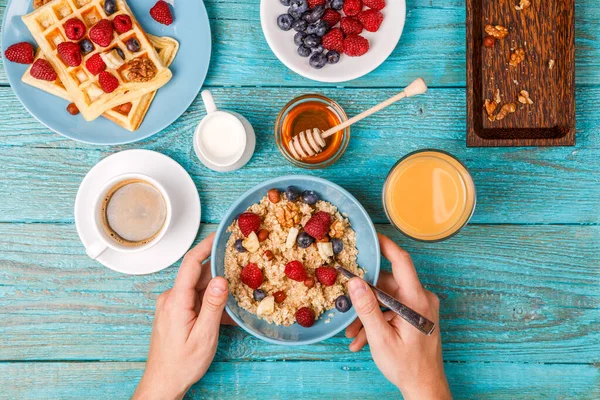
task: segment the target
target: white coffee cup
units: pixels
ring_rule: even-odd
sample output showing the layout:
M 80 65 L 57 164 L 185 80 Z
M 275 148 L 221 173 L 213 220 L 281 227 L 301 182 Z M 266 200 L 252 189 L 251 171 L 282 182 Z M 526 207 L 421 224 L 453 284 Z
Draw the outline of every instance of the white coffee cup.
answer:
M 194 148 L 197 155 L 204 165 L 213 170 L 220 172 L 227 172 L 236 170 L 244 166 L 250 159 L 254 151 L 256 142 L 254 129 L 248 120 L 238 113 L 230 111 L 218 110 L 211 93 L 205 89 L 201 94 L 207 113 L 196 129 L 194 136 Z
M 158 243 L 164 236 L 167 232 L 170 226 L 172 217 L 172 204 L 167 192 L 161 184 L 149 176 L 137 173 L 130 173 L 120 175 L 111 179 L 104 184 L 96 197 L 91 211 L 92 213 L 91 217 L 94 230 L 98 239 L 86 247 L 86 253 L 91 259 L 96 259 L 109 248 L 118 252 L 125 253 L 133 253 L 145 251 Z M 160 192 L 165 202 L 166 212 L 165 220 L 161 229 L 154 239 L 143 245 L 135 246 L 126 246 L 117 242 L 106 231 L 104 227 L 102 212 L 102 205 L 105 197 L 114 187 L 120 183 L 129 180 L 139 180 L 147 182 Z

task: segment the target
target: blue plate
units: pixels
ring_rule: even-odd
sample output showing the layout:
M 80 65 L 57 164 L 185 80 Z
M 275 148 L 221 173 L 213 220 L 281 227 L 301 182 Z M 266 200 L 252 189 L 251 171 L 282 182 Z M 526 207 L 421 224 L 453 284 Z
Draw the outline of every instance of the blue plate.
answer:
M 169 26 L 164 26 L 153 20 L 148 12 L 157 0 L 131 0 L 127 3 L 146 32 L 158 36 L 169 36 L 179 41 L 180 45 L 178 54 L 170 68 L 174 76 L 164 87 L 159 90 L 140 128 L 136 132 L 131 132 L 101 117 L 91 122 L 85 121 L 81 115 L 72 116 L 65 111 L 68 103 L 64 100 L 22 83 L 20 79 L 28 66 L 9 62 L 4 57 L 4 49 L 14 43 L 25 41 L 36 44 L 20 17 L 32 11 L 32 0 L 11 0 L 6 9 L 2 26 L 3 60 L 5 69 L 12 88 L 27 110 L 37 119 L 52 130 L 71 139 L 92 144 L 105 145 L 113 145 L 133 142 L 145 139 L 167 127 L 185 112 L 197 95 L 201 88 L 207 73 L 211 54 L 211 34 L 209 20 L 203 2 L 199 0 L 189 1 L 177 1 L 174 10 L 174 23 Z
M 251 205 L 260 201 L 267 193 L 269 189 L 278 188 L 281 192 L 288 186 L 292 185 L 301 190 L 311 189 L 318 193 L 321 199 L 328 201 L 338 207 L 339 211 L 348 215 L 351 225 L 357 236 L 358 262 L 359 266 L 366 270 L 365 279 L 376 285 L 380 270 L 380 250 L 378 238 L 373 224 L 365 209 L 349 192 L 337 185 L 324 179 L 308 176 L 286 176 L 267 181 L 253 188 L 247 192 L 231 206 L 222 220 L 217 231 L 212 251 L 211 264 L 211 269 L 213 276 L 224 276 L 224 258 L 226 245 L 230 235 L 227 231 L 228 226 L 243 212 Z M 249 333 L 261 339 L 274 344 L 299 345 L 315 343 L 332 337 L 348 326 L 357 316 L 353 308 L 345 313 L 341 313 L 334 309 L 326 312 L 308 329 L 295 324 L 287 327 L 270 324 L 245 310 L 240 307 L 234 297 L 230 295 L 227 303 L 226 310 L 236 323 Z M 324 323 L 330 313 L 335 313 L 328 323 Z

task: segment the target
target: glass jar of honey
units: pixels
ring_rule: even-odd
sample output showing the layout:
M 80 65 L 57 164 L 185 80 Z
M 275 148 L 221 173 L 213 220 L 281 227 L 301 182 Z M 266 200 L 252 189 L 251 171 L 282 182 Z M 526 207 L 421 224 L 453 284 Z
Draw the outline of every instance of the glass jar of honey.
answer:
M 326 145 L 322 151 L 312 156 L 305 157 L 299 160 L 294 157 L 289 148 L 290 141 L 301 132 L 317 128 L 323 132 L 346 121 L 347 117 L 342 108 L 334 101 L 326 97 L 316 94 L 307 94 L 294 99 L 284 106 L 279 115 L 275 124 L 275 140 L 280 151 L 285 158 L 293 164 L 299 167 L 310 169 L 324 168 L 333 164 L 342 156 L 348 145 L 350 138 L 350 127 L 344 129 L 325 139 Z

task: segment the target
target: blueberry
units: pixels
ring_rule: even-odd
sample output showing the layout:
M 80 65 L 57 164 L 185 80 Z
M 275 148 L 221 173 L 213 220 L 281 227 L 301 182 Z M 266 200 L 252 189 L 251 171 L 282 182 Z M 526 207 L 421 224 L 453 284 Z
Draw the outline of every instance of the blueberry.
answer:
M 93 51 L 94 50 L 94 46 L 91 41 L 87 39 L 83 39 L 79 44 L 80 44 L 80 48 L 82 53 L 85 54 L 87 54 Z
M 114 49 L 121 58 L 121 59 L 125 60 L 125 56 L 124 53 L 121 48 L 117 47 L 114 48 Z
M 323 20 L 319 21 L 315 24 L 315 32 L 317 35 L 322 37 L 323 36 L 329 31 L 329 24 L 325 21 L 321 21 Z
M 309 62 L 311 66 L 312 67 L 316 69 L 320 69 L 324 67 L 327 63 L 327 57 L 322 53 L 318 53 L 316 52 L 310 57 Z
M 304 38 L 307 36 L 306 33 L 302 32 L 297 32 L 294 37 L 294 43 L 298 46 L 302 46 L 304 43 Z
M 242 243 L 243 241 L 242 239 L 238 239 L 234 244 L 234 247 L 238 252 L 243 253 L 247 251 L 243 245 Z
M 293 10 L 291 6 L 288 10 L 288 15 L 290 15 L 291 16 L 293 20 L 302 18 L 302 14 L 297 11 L 298 10 Z
M 308 25 L 307 22 L 301 19 L 295 19 L 292 24 L 292 28 L 298 32 L 302 32 L 305 31 Z
M 298 54 L 302 57 L 309 57 L 311 54 L 311 49 L 303 45 L 298 47 Z
M 335 10 L 340 10 L 342 9 L 344 4 L 344 0 L 331 0 L 330 7 Z
M 324 46 L 322 44 L 312 49 L 313 54 L 314 53 L 317 52 L 323 53 L 325 50 Z
M 298 235 L 297 240 L 297 245 L 301 248 L 308 248 L 314 241 L 314 239 L 309 235 L 305 232 L 302 232 Z
M 313 191 L 311 190 L 306 190 L 302 192 L 302 198 L 303 202 L 310 205 L 314 205 L 319 199 L 318 195 Z
M 253 296 L 255 300 L 260 302 L 261 301 L 266 297 L 266 293 L 264 290 L 260 289 L 257 289 L 253 291 Z
M 104 10 L 107 15 L 111 15 L 116 12 L 117 9 L 115 0 L 105 0 L 104 5 Z
M 304 40 L 304 45 L 310 48 L 314 48 L 320 45 L 321 43 L 321 38 L 315 35 L 313 35 L 309 34 Z
M 278 17 L 277 22 L 278 25 L 281 30 L 288 31 L 292 28 L 293 19 L 291 18 L 293 17 L 288 14 L 283 14 Z
M 287 7 L 290 6 L 291 0 L 280 0 L 280 2 L 282 5 Z
M 287 200 L 292 201 L 297 201 L 299 197 L 300 193 L 294 186 L 288 186 L 286 190 L 286 196 Z
M 308 0 L 291 0 L 290 9 L 291 11 L 292 9 L 296 11 L 301 15 L 309 9 L 309 7 Z
M 340 295 L 342 296 L 337 297 L 335 301 L 335 306 L 337 310 L 343 313 L 347 312 L 350 308 L 351 308 L 352 304 L 349 298 L 345 295 Z
M 307 34 L 312 35 L 316 34 L 317 28 L 316 24 L 311 24 L 307 26 L 306 32 Z
M 329 64 L 334 64 L 338 63 L 340 59 L 340 53 L 334 50 L 330 50 L 326 55 L 327 59 Z
M 334 254 L 338 254 L 342 252 L 343 250 L 343 244 L 342 240 L 336 238 L 332 238 L 331 241 L 333 249 Z
M 141 46 L 139 42 L 136 38 L 131 38 L 126 42 L 126 46 L 128 50 L 132 52 L 136 52 L 140 50 Z
M 312 22 L 316 22 L 317 21 L 324 15 L 325 11 L 325 7 L 323 5 L 319 5 L 312 8 L 311 12 L 311 16 Z

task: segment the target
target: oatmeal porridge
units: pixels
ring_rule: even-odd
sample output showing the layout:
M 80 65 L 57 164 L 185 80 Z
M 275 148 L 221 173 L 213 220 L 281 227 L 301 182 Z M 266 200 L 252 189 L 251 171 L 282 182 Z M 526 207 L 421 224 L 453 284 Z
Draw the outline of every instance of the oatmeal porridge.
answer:
M 347 217 L 340 213 L 333 204 L 319 199 L 315 192 L 308 190 L 301 192 L 291 186 L 284 192 L 273 189 L 258 203 L 252 205 L 227 228 L 230 236 L 226 246 L 225 263 L 225 276 L 229 283 L 230 290 L 240 306 L 270 323 L 289 326 L 296 322 L 308 328 L 323 313 L 334 308 L 345 313 L 351 307 L 346 287 L 346 278 L 337 273 L 335 266 L 339 264 L 359 276 L 364 276 L 364 271 L 357 266 L 356 234 L 353 230 Z

